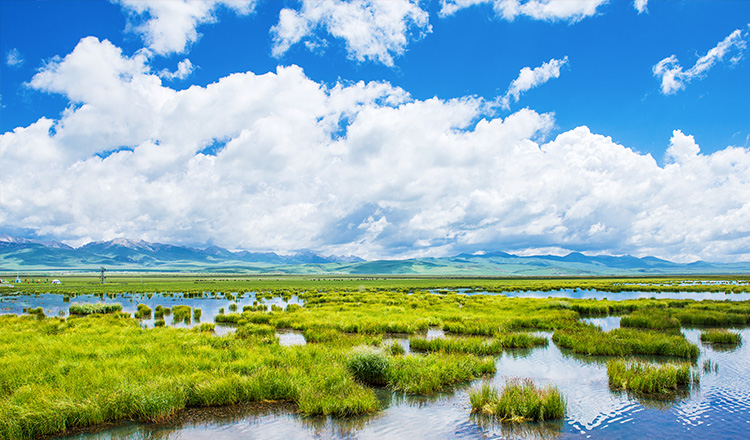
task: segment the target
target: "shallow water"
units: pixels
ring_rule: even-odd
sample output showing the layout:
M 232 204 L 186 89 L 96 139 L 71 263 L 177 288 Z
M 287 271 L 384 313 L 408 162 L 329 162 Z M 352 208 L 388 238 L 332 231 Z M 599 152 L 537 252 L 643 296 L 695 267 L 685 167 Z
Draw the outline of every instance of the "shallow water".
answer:
M 114 298 L 91 295 L 81 295 L 71 298 L 69 302 L 64 302 L 64 295 L 59 294 L 17 295 L 0 295 L 0 314 L 23 314 L 23 309 L 30 308 L 42 307 L 47 317 L 68 316 L 68 309 L 72 304 L 113 303 L 121 304 L 123 312 L 134 314 L 139 303 L 147 304 L 152 310 L 152 316 L 142 319 L 140 324 L 144 327 L 153 327 L 155 320 L 153 312 L 157 305 L 172 308 L 176 305 L 187 305 L 194 309 L 201 309 L 201 320 L 194 320 L 191 314 L 190 322 L 174 321 L 172 316 L 164 316 L 166 325 L 177 327 L 191 327 L 204 322 L 213 323 L 215 316 L 221 314 L 219 309 L 224 309 L 224 313 L 235 313 L 228 308 L 234 303 L 237 307 L 236 313 L 241 313 L 244 306 L 252 306 L 254 302 L 265 305 L 268 310 L 274 305 L 283 308 L 290 304 L 303 305 L 303 301 L 296 296 L 292 296 L 287 302 L 279 296 L 269 299 L 257 299 L 255 293 L 248 292 L 241 298 L 230 300 L 223 297 L 213 297 L 207 294 L 199 298 L 186 298 L 179 294 L 174 294 L 170 296 L 157 293 L 151 294 L 119 294 Z M 221 326 L 217 324 L 216 328 L 217 334 L 224 334 L 234 330 L 234 326 Z
M 564 421 L 518 425 L 502 424 L 485 417 L 471 415 L 468 392 L 472 388 L 481 386 L 481 380 L 457 388 L 452 392 L 426 397 L 407 396 L 385 390 L 376 391 L 386 409 L 374 415 L 346 420 L 327 418 L 305 417 L 295 414 L 293 407 L 283 406 L 268 408 L 227 408 L 233 416 L 217 415 L 215 410 L 195 410 L 200 417 L 159 425 L 129 423 L 97 433 L 82 434 L 64 438 L 82 440 L 129 439 L 133 440 L 168 439 L 172 440 L 223 439 L 424 439 L 567 438 L 622 439 L 659 438 L 702 439 L 706 438 L 745 439 L 750 428 L 750 347 L 746 343 L 731 350 L 717 350 L 699 343 L 700 330 L 684 330 L 686 337 L 701 346 L 701 354 L 695 367 L 701 376 L 700 386 L 671 401 L 648 400 L 609 390 L 605 357 L 586 357 L 558 348 L 552 342 L 548 347 L 508 351 L 497 358 L 497 373 L 488 381 L 499 387 L 514 376 L 532 378 L 538 385 L 555 384 L 567 398 L 568 415 Z M 718 371 L 702 372 L 703 361 L 710 360 L 719 365 Z M 750 329 L 740 330 L 744 341 L 750 340 Z
M 468 295 L 503 295 L 508 297 L 531 298 L 559 298 L 582 299 L 594 299 L 599 300 L 603 299 L 618 300 L 643 299 L 650 298 L 663 299 L 720 300 L 741 301 L 750 300 L 750 293 L 732 293 L 728 294 L 723 292 L 696 292 L 692 291 L 670 292 L 634 291 L 612 292 L 594 290 L 572 289 L 563 289 L 547 291 L 517 291 L 495 292 L 478 291 L 467 289 L 457 289 L 456 293 Z M 440 291 L 435 290 L 431 293 L 440 294 L 445 293 Z

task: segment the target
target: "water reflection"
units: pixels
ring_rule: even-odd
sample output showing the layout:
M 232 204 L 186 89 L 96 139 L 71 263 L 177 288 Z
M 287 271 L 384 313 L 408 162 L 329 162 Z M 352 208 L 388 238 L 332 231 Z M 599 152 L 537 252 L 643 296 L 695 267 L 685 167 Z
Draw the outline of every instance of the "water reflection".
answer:
M 276 337 L 278 338 L 280 346 L 289 346 L 306 345 L 306 340 L 304 336 L 301 331 L 292 330 L 286 329 L 276 331 Z
M 471 423 L 475 424 L 483 434 L 483 438 L 518 438 L 540 440 L 558 439 L 563 436 L 564 421 L 551 421 L 528 423 L 503 423 L 492 417 L 479 414 L 471 414 L 470 419 Z
M 620 323 L 621 317 L 617 316 L 607 316 L 609 317 L 589 318 L 582 318 L 581 321 L 587 323 L 600 327 L 602 331 L 607 332 L 614 329 L 620 328 Z
M 746 292 L 735 293 L 682 291 L 678 292 L 663 291 L 659 292 L 647 291 L 633 291 L 611 292 L 595 290 L 575 289 L 563 289 L 544 291 L 514 291 L 492 292 L 464 289 L 459 289 L 457 293 L 470 296 L 475 295 L 500 295 L 509 297 L 530 298 L 559 298 L 582 299 L 593 299 L 600 300 L 604 299 L 617 300 L 646 299 L 652 298 L 659 299 L 688 299 L 701 301 L 709 299 L 714 300 L 744 301 L 750 299 L 750 293 Z M 432 290 L 433 294 L 440 294 L 440 291 Z

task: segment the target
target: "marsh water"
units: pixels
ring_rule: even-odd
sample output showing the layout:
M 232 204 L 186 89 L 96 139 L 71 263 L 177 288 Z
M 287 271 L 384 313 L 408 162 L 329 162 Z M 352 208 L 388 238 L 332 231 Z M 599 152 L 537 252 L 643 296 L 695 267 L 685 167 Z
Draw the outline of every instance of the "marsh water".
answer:
M 627 439 L 654 438 L 704 438 L 747 439 L 750 428 L 750 329 L 738 329 L 746 343 L 735 347 L 721 349 L 699 342 L 699 329 L 684 329 L 683 334 L 702 349 L 694 369 L 700 373 L 700 385 L 669 400 L 650 400 L 609 389 L 606 370 L 606 358 L 576 355 L 551 343 L 546 347 L 523 350 L 509 350 L 496 358 L 497 373 L 488 380 L 499 388 L 509 379 L 517 377 L 531 378 L 538 384 L 556 384 L 567 399 L 567 415 L 565 420 L 551 423 L 503 424 L 470 413 L 469 390 L 482 385 L 482 379 L 458 387 L 449 392 L 427 397 L 408 396 L 383 389 L 376 391 L 384 409 L 370 416 L 347 419 L 307 417 L 296 414 L 293 405 L 266 405 L 188 410 L 168 423 L 158 424 L 123 423 L 107 429 L 64 437 L 78 440 L 145 439 L 328 439 L 410 439 L 575 438 Z M 28 301 L 22 308 L 43 306 L 48 316 L 55 316 L 52 298 L 40 295 L 31 297 L 45 302 L 19 298 L 13 301 L 0 300 L 0 313 L 21 313 L 11 311 Z M 185 304 L 203 309 L 204 322 L 212 322 L 211 311 L 227 307 L 228 301 L 210 298 L 180 299 L 176 304 Z M 619 317 L 586 319 L 606 330 L 619 327 Z M 284 345 L 303 344 L 304 340 L 298 332 L 282 332 L 278 335 Z M 137 303 L 121 296 L 124 311 L 134 312 Z M 168 298 L 155 298 L 148 306 L 165 305 Z M 391 339 L 408 346 L 408 337 L 395 335 Z M 442 333 L 434 328 L 425 337 L 442 337 Z M 720 295 L 720 299 L 739 299 L 747 295 Z M 648 293 L 647 297 L 667 298 L 666 294 Z M 605 293 L 610 299 L 623 298 L 622 294 Z M 564 296 L 561 292 L 543 292 L 545 296 Z M 712 368 L 704 370 L 705 361 L 710 361 Z M 701 299 L 715 295 L 701 293 Z M 84 302 L 78 296 L 70 302 Z M 254 300 L 249 297 L 242 300 L 252 304 Z M 214 305 L 199 301 L 215 301 Z M 668 359 L 651 358 L 660 362 Z M 59 308 L 67 310 L 67 303 Z

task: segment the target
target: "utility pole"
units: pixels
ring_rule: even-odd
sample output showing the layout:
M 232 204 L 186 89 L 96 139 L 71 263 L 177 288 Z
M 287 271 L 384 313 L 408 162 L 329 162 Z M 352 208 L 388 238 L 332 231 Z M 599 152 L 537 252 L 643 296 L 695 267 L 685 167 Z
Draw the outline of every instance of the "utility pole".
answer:
M 104 267 L 101 267 L 101 277 L 100 275 L 101 283 L 104 284 L 105 284 L 105 271 L 108 270 Z

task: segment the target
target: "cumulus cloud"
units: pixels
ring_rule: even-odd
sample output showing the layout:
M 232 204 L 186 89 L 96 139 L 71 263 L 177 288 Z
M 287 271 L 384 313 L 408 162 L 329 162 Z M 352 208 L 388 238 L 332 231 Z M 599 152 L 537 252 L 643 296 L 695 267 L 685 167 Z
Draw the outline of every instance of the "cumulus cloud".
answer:
M 279 21 L 271 30 L 273 41 L 272 54 L 277 57 L 282 56 L 294 45 L 304 41 L 308 48 L 314 49 L 326 44 L 326 40 L 317 38 L 317 33 L 322 31 L 335 38 L 342 39 L 350 56 L 360 62 L 371 61 L 393 66 L 393 57 L 403 55 L 410 38 L 421 38 L 431 31 L 428 13 L 419 6 L 418 0 L 393 0 L 389 1 L 367 0 L 344 1 L 340 0 L 303 0 L 299 10 L 285 8 L 280 12 Z
M 675 55 L 665 58 L 653 66 L 653 75 L 661 79 L 661 93 L 666 94 L 673 94 L 680 90 L 684 89 L 685 85 L 695 79 L 704 77 L 715 64 L 724 61 L 725 56 L 733 54 L 729 61 L 733 65 L 741 60 L 747 45 L 748 31 L 744 29 L 737 29 L 711 49 L 697 60 L 695 65 L 687 70 L 683 69 Z
M 172 72 L 164 68 L 159 74 L 160 77 L 169 80 L 175 80 L 173 79 L 183 80 L 187 78 L 193 71 L 194 67 L 192 63 L 189 59 L 184 59 L 178 63 L 178 67 L 176 71 Z
M 449 16 L 464 8 L 481 4 L 491 4 L 497 15 L 507 20 L 513 20 L 517 17 L 524 16 L 538 20 L 556 21 L 557 20 L 575 22 L 596 14 L 598 7 L 608 0 L 568 0 L 564 1 L 554 0 L 441 0 L 440 16 Z
M 20 52 L 17 48 L 13 48 L 7 52 L 6 57 L 6 64 L 10 67 L 16 67 L 22 65 L 24 61 L 23 57 Z
M 568 57 L 561 59 L 550 59 L 550 61 L 543 63 L 542 66 L 532 69 L 528 67 L 522 68 L 518 76 L 510 85 L 505 95 L 499 99 L 499 104 L 508 109 L 510 106 L 511 99 L 517 102 L 521 94 L 550 80 L 559 77 L 561 68 L 568 64 Z
M 215 21 L 214 13 L 218 7 L 223 6 L 230 8 L 240 15 L 251 13 L 254 9 L 257 0 L 117 0 L 111 0 L 120 4 L 130 15 L 130 22 L 129 27 L 135 32 L 141 35 L 147 46 L 156 53 L 162 55 L 185 52 L 190 44 L 196 42 L 200 35 L 197 31 L 197 26 Z
M 648 0 L 634 0 L 633 7 L 637 10 L 639 14 L 646 12 L 647 13 L 648 11 L 647 6 Z
M 266 74 L 234 73 L 206 86 L 176 90 L 164 85 L 141 54 L 128 56 L 109 42 L 87 37 L 67 56 L 49 63 L 29 83 L 32 88 L 66 96 L 72 104 L 58 120 L 43 119 L 0 135 L 0 163 L 12 171 L 0 179 L 0 224 L 57 237 L 71 244 L 119 237 L 185 244 L 212 243 L 245 249 L 285 251 L 308 248 L 336 254 L 356 254 L 366 258 L 424 256 L 498 250 L 517 251 L 532 249 L 586 250 L 598 253 L 653 255 L 673 259 L 750 260 L 750 149 L 734 147 L 703 155 L 695 139 L 677 130 L 672 134 L 665 166 L 581 125 L 549 139 L 555 118 L 525 108 L 502 118 L 485 113 L 489 103 L 477 97 L 417 100 L 398 88 L 384 82 L 321 84 L 309 79 L 298 66 L 280 67 Z

